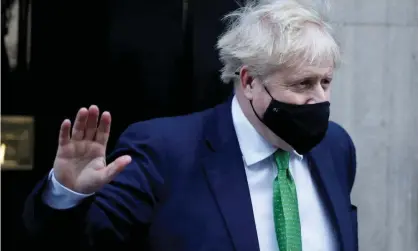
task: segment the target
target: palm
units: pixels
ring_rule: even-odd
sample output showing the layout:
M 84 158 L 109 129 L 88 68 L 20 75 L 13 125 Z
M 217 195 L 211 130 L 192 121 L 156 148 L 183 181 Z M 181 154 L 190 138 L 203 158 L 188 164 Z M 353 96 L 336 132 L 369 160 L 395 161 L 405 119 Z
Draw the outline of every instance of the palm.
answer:
M 99 123 L 99 109 L 95 106 L 91 106 L 88 110 L 83 108 L 78 112 L 70 138 L 71 122 L 66 119 L 61 126 L 59 141 L 59 145 L 54 163 L 54 174 L 58 181 L 65 186 L 78 192 L 89 193 L 97 191 L 102 186 L 117 174 L 125 166 L 130 162 L 129 156 L 124 156 L 120 157 L 113 162 L 106 168 L 105 158 L 106 146 L 110 131 L 110 125 L 111 119 L 110 114 L 106 112 L 102 114 Z
M 85 167 L 96 169 L 104 168 L 106 164 L 102 161 L 93 161 L 96 160 L 104 160 L 105 158 L 106 146 L 93 141 L 87 140 L 80 141 L 72 141 L 65 145 L 59 147 L 56 158 L 56 165 L 61 166 L 71 166 L 73 170 L 81 170 Z

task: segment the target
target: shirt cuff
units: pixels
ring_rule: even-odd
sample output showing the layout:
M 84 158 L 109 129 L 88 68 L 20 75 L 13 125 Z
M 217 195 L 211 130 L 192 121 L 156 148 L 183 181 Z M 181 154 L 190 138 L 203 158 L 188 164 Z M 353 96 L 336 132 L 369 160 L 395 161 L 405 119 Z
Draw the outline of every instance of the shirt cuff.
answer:
M 53 168 L 48 175 L 48 182 L 47 186 L 42 195 L 43 202 L 52 208 L 57 209 L 67 209 L 72 208 L 80 204 L 82 200 L 88 197 L 93 195 L 95 193 L 89 194 L 83 194 L 75 192 L 61 184 L 57 181 L 54 175 Z

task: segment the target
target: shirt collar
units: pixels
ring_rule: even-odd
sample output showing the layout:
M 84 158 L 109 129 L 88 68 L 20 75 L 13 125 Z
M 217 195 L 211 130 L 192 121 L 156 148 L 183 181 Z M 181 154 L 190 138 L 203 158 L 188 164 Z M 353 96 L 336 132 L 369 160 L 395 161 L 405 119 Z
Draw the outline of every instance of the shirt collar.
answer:
M 247 166 L 250 166 L 259 162 L 271 156 L 277 149 L 263 138 L 256 130 L 252 125 L 244 114 L 237 100 L 236 96 L 234 96 L 232 102 L 232 112 L 233 122 L 237 136 L 240 148 L 243 155 L 243 158 Z M 295 151 L 291 154 L 301 159 L 304 157 Z

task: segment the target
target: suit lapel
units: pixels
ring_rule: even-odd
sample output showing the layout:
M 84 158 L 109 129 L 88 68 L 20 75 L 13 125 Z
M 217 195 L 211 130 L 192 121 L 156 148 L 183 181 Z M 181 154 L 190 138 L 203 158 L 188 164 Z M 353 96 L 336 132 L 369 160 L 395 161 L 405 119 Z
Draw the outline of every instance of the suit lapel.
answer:
M 228 102 L 214 109 L 214 117 L 209 118 L 211 123 L 207 123 L 205 149 L 202 156 L 204 169 L 212 192 L 215 198 L 222 214 L 236 251 L 250 251 L 259 250 L 258 242 L 253 213 L 250 195 L 241 153 L 232 120 L 231 107 L 231 103 Z
M 346 196 L 343 192 L 336 173 L 334 169 L 335 168 L 331 154 L 325 144 L 321 144 L 314 148 L 308 156 L 309 165 L 314 169 L 313 175 L 317 182 L 322 193 L 322 197 L 332 218 L 333 224 L 338 234 L 337 238 L 340 244 L 340 250 L 346 251 L 351 250 L 349 240 L 347 238 L 350 234 L 351 225 L 349 211 L 349 206 L 345 199 Z

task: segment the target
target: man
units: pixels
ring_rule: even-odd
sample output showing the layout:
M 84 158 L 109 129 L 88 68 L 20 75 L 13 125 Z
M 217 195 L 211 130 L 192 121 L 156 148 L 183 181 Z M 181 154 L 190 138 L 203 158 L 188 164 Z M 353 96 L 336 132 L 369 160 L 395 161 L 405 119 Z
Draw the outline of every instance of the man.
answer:
M 78 111 L 70 137 L 71 121 L 65 120 L 61 126 L 57 154 L 52 171 L 34 190 L 26 204 L 24 218 L 27 227 L 33 235 L 52 244 L 94 249 L 111 248 L 138 250 L 180 250 L 253 251 L 296 250 L 321 251 L 336 250 L 357 251 L 357 219 L 355 207 L 351 205 L 350 194 L 354 181 L 356 166 L 355 149 L 349 135 L 337 124 L 329 122 L 329 103 L 332 75 L 339 58 L 339 49 L 326 24 L 316 12 L 292 0 L 283 0 L 246 6 L 228 16 L 232 19 L 227 30 L 219 39 L 218 46 L 224 67 L 221 76 L 224 82 L 235 84 L 235 95 L 227 102 L 209 110 L 181 117 L 156 119 L 131 125 L 121 136 L 115 150 L 108 158 L 110 165 L 105 165 L 105 152 L 110 130 L 111 116 L 105 111 L 99 119 L 99 110 L 95 105 Z

